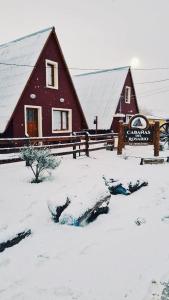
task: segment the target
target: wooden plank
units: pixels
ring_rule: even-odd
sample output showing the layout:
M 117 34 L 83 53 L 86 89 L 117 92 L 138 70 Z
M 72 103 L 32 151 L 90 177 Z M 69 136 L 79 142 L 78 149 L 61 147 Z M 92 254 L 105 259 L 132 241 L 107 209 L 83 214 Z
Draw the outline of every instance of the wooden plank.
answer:
M 77 142 L 75 143 L 67 143 L 59 144 L 45 145 L 41 146 L 37 145 L 37 146 L 35 145 L 31 146 L 35 149 L 44 149 L 46 147 L 52 150 L 52 149 L 67 148 L 71 147 L 75 145 L 77 146 L 81 146 L 85 145 L 85 142 Z M 17 153 L 21 151 L 21 150 L 25 148 L 23 147 L 13 147 L 9 148 L 0 148 L 0 153 L 2 154 L 13 153 Z
M 86 149 L 79 149 L 77 150 L 67 151 L 63 152 L 51 153 L 51 155 L 55 156 L 59 156 L 70 155 L 74 153 L 74 152 L 79 153 L 86 152 Z M 19 158 L 14 158 L 0 159 L 0 164 L 5 164 L 17 162 L 23 161 L 22 159 L 18 157 Z
M 160 144 L 160 131 L 159 122 L 157 121 L 155 121 L 154 128 L 154 156 L 159 156 Z
M 103 147 L 91 148 L 90 147 L 89 152 L 94 151 L 106 149 L 106 146 L 101 146 Z
M 12 158 L 10 159 L 0 159 L 0 164 L 6 164 L 11 163 L 23 161 L 22 160 L 21 158 Z
M 146 164 L 163 164 L 165 162 L 164 158 L 141 158 L 141 164 L 140 162 L 141 165 Z
M 118 136 L 118 134 L 114 133 L 108 133 L 104 134 L 89 134 L 89 137 L 92 138 L 97 138 L 110 136 L 111 137 Z
M 56 142 L 68 140 L 69 141 L 76 140 L 77 138 L 77 136 L 69 135 L 71 136 L 57 136 L 45 137 L 41 137 L 23 138 L 10 138 L 0 139 L 0 144 L 12 144 L 23 143 L 24 141 L 28 143 L 28 142 L 32 143 L 43 142 Z M 78 135 L 78 139 L 85 139 L 85 135 Z
M 123 142 L 124 136 L 124 134 L 123 121 L 119 121 L 119 131 L 118 142 L 117 151 L 117 155 L 121 155 L 122 154 L 122 150 L 124 145 L 124 140 Z
M 110 142 L 108 143 L 112 142 L 113 144 L 114 140 L 112 139 L 104 139 L 102 140 L 101 140 L 97 141 L 99 140 L 94 141 L 90 142 L 92 141 L 89 141 L 89 145 L 91 145 L 103 143 L 107 143 Z

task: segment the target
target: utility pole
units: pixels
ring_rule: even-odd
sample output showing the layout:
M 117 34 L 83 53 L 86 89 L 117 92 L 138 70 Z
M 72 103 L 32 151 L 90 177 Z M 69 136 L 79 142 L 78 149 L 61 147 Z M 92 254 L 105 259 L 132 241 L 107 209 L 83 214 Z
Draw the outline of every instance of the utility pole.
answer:
M 95 116 L 94 123 L 96 126 L 96 133 L 97 135 L 98 125 L 98 116 Z

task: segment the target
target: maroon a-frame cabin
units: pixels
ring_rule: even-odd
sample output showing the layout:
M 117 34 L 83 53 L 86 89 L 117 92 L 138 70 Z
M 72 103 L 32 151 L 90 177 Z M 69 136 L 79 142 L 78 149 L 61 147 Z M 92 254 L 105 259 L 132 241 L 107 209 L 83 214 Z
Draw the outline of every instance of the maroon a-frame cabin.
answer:
M 37 136 L 41 137 L 73 132 L 74 131 L 79 131 L 87 127 L 85 118 L 75 90 L 57 38 L 54 27 L 52 27 L 27 36 L 0 46 L 0 62 L 3 62 L 0 66 L 0 137 L 13 137 L 11 138 L 30 136 Z

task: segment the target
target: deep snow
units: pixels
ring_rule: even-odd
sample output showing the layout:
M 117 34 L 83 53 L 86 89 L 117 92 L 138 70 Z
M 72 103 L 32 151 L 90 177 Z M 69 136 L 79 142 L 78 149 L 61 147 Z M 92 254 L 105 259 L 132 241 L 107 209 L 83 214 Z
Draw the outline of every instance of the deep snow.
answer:
M 14 247 L 6 249 L 0 256 L 0 299 L 7 300 L 11 299 L 60 300 L 78 299 L 83 300 L 119 300 L 123 299 L 136 300 L 159 300 L 157 293 L 161 294 L 162 287 L 159 283 L 169 280 L 169 244 L 168 240 L 169 222 L 169 188 L 168 163 L 160 165 L 139 165 L 141 159 L 127 156 L 143 156 L 152 157 L 152 147 L 145 147 L 127 147 L 123 156 L 117 156 L 115 152 L 103 150 L 91 154 L 90 158 L 82 157 L 75 160 L 70 157 L 64 157 L 60 165 L 44 182 L 37 184 L 31 184 L 32 175 L 30 170 L 26 168 L 23 162 L 6 165 L 0 165 L 0 237 L 6 239 L 21 230 L 27 228 L 32 229 L 33 234 Z M 109 214 L 99 216 L 96 221 L 84 227 L 77 227 L 53 223 L 48 208 L 48 201 L 60 201 L 59 195 L 87 193 L 93 185 L 97 189 L 104 186 L 103 175 L 128 182 L 133 179 L 145 179 L 150 184 L 129 196 L 117 195 L 111 197 Z M 143 218 L 146 222 L 139 226 L 135 224 L 136 218 Z M 162 152 L 160 156 L 167 156 L 168 152 Z

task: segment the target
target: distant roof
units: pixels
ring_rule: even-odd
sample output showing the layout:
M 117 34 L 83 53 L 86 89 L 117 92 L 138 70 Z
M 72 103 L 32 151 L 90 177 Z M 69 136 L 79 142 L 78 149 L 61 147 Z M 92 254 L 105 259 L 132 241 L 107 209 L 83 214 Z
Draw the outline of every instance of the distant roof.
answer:
M 124 67 L 122 68 L 111 69 L 89 73 L 82 74 L 74 76 L 73 80 L 80 102 L 89 127 L 89 128 L 94 130 L 95 126 L 93 123 L 95 116 L 98 116 L 98 129 L 110 129 L 112 122 L 113 116 L 115 113 L 121 94 L 124 84 L 130 67 Z
M 3 133 L 5 130 L 9 120 L 12 114 L 23 91 L 36 63 L 43 48 L 53 28 L 51 27 L 46 29 L 26 36 L 5 44 L 0 45 L 0 133 Z
M 157 120 L 167 120 L 168 119 L 167 115 L 163 115 L 159 114 L 158 116 L 150 115 L 146 115 L 147 120 L 148 119 Z
M 158 72 L 154 72 L 153 69 L 150 71 L 142 71 L 134 70 L 133 68 L 132 72 L 134 79 L 137 91 L 137 100 L 139 103 L 139 108 L 140 112 L 147 115 L 151 115 L 169 119 L 169 98 L 168 75 L 168 69 L 158 68 Z

